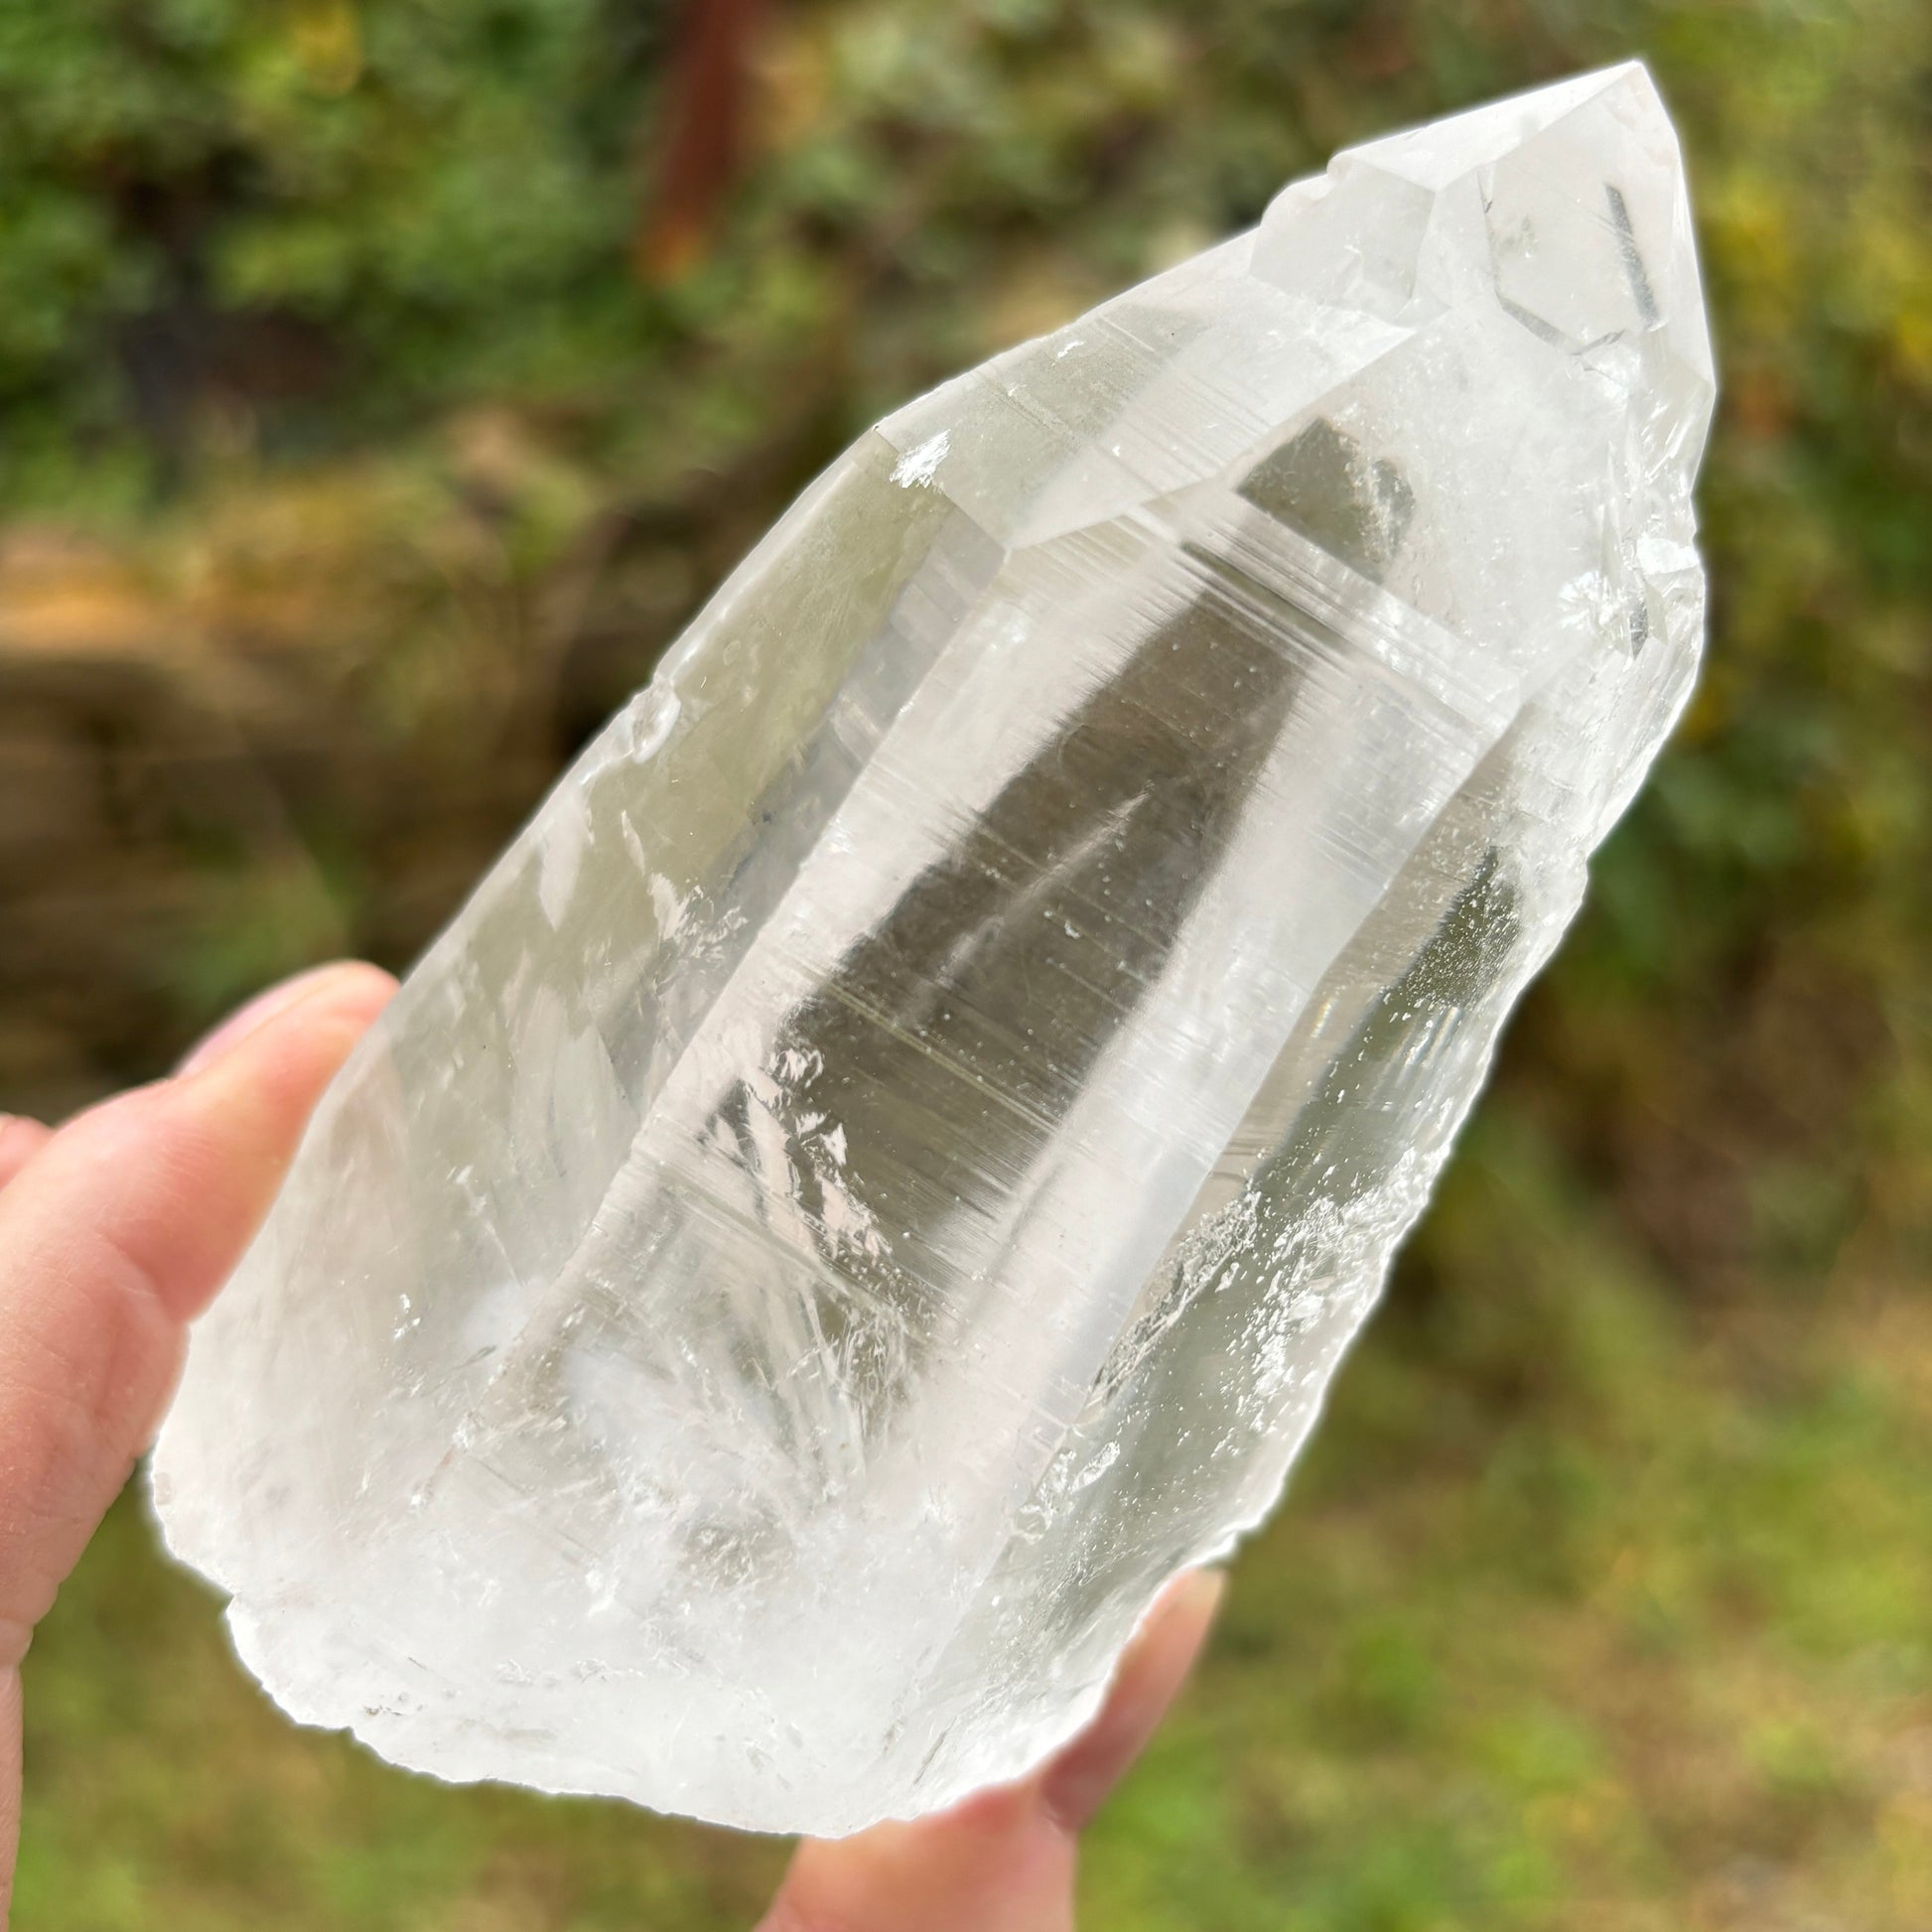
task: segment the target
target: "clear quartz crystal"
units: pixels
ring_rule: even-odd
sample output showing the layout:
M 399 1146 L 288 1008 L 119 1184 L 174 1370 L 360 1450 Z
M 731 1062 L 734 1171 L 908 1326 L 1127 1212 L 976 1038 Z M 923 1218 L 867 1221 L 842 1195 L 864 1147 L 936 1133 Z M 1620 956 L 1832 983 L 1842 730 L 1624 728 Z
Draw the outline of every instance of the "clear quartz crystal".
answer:
M 731 578 L 650 683 L 597 738 L 423 963 L 327 1098 L 268 1225 L 199 1332 L 155 1461 L 154 1494 L 172 1547 L 226 1589 L 239 1653 L 287 1711 L 437 1775 L 609 1793 L 747 1827 L 834 1834 L 934 1807 L 1025 1767 L 1091 1714 L 1112 1660 L 1162 1583 L 1263 1518 L 1483 1077 L 1500 1024 L 1579 904 L 1587 856 L 1627 802 L 1691 685 L 1703 621 L 1690 493 L 1714 387 L 1678 147 L 1647 74 L 1628 65 L 1354 150 L 1280 195 L 1258 227 L 924 396 L 859 440 Z

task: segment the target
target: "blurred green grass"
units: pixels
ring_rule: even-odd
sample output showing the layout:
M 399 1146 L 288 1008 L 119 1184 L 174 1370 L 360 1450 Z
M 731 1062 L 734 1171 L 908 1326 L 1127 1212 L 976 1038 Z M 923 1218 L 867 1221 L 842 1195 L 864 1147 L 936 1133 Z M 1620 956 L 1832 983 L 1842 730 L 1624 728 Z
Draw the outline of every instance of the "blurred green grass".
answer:
M 665 282 L 632 267 L 667 88 L 665 13 L 592 0 L 16 0 L 0 24 L 0 1104 L 57 1106 L 161 1065 L 192 1029 L 265 976 L 340 947 L 405 960 L 565 754 L 808 474 L 881 408 L 1256 214 L 1273 189 L 1349 139 L 1633 51 L 1650 59 L 1688 145 L 1725 393 L 1702 499 L 1715 602 L 1709 673 L 1678 740 L 1601 858 L 1586 915 L 1509 1037 L 1497 1081 L 1277 1518 L 1240 1557 L 1222 1630 L 1191 1699 L 1093 1835 L 1083 1923 L 1123 1931 L 1449 1932 L 1449 1928 L 1923 1928 L 1932 1916 L 1932 31 L 1910 0 L 1577 5 L 1571 0 L 825 1 L 775 12 L 759 49 L 755 138 L 696 264 Z M 16 1923 L 25 1929 L 728 1927 L 753 1920 L 783 1850 L 613 1807 L 432 1786 L 277 1719 L 231 1663 L 209 1598 L 161 1563 L 137 1502 L 124 1499 L 44 1630 L 28 1667 L 30 1790 Z

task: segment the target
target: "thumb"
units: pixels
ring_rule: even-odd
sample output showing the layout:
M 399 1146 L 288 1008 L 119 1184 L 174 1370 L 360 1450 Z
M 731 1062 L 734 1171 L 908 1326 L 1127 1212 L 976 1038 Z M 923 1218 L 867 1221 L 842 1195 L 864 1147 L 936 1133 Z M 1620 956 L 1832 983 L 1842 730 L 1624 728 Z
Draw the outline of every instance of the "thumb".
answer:
M 394 987 L 371 967 L 343 966 L 253 1008 L 178 1076 L 118 1097 L 82 1114 L 55 1134 L 13 1123 L 3 1133 L 0 1204 L 0 1927 L 6 1923 L 19 1812 L 20 1661 L 38 1621 L 148 1439 L 175 1380 L 188 1322 L 216 1291 L 266 1211 L 318 1095 Z
M 318 1094 L 394 986 L 373 968 L 346 965 L 313 981 L 302 996 L 188 1073 L 116 1097 L 78 1116 L 41 1144 L 0 1195 L 0 1668 L 9 1664 L 145 1445 L 175 1380 L 187 1321 L 199 1312 L 232 1268 L 270 1202 Z

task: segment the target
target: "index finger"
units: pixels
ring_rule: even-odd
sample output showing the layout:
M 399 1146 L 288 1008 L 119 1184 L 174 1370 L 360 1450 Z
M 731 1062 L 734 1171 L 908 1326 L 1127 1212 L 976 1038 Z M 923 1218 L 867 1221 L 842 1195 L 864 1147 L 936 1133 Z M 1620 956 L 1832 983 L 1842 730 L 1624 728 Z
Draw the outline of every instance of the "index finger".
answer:
M 20 1661 L 37 1623 L 154 1429 L 178 1372 L 187 1323 L 221 1284 L 267 1209 L 317 1097 L 394 986 L 371 967 L 347 967 L 319 979 L 282 1007 L 257 1008 L 185 1075 L 122 1096 L 82 1115 L 56 1134 L 11 1132 L 7 1144 L 26 1157 L 0 1194 L 0 1927 L 6 1923 L 19 1812 Z
M 121 1095 L 77 1117 L 39 1146 L 0 1196 L 0 1670 L 10 1666 L 150 1436 L 175 1381 L 187 1322 L 217 1290 L 265 1212 L 320 1091 L 394 986 L 374 968 L 351 966 L 328 977 L 200 1071 Z

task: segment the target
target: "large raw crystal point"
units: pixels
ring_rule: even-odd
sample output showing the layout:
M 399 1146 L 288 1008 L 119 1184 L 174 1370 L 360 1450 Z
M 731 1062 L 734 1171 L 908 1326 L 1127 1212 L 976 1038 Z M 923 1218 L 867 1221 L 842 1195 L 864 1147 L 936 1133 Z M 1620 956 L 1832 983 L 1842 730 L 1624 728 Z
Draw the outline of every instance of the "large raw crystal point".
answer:
M 838 1834 L 1019 1772 L 1090 1714 L 1113 1658 L 1163 1582 L 1262 1519 L 1482 1079 L 1500 1024 L 1579 904 L 1587 855 L 1625 804 L 1688 692 L 1702 629 L 1690 491 L 1714 389 L 1678 145 L 1645 71 L 1628 65 L 1351 151 L 1279 197 L 1259 226 L 922 398 L 860 439 L 739 569 L 641 694 L 591 746 L 419 969 L 326 1099 L 269 1224 L 196 1338 L 153 1480 L 172 1547 L 226 1589 L 239 1652 L 287 1711 L 437 1774 L 606 1793 L 749 1827 Z

